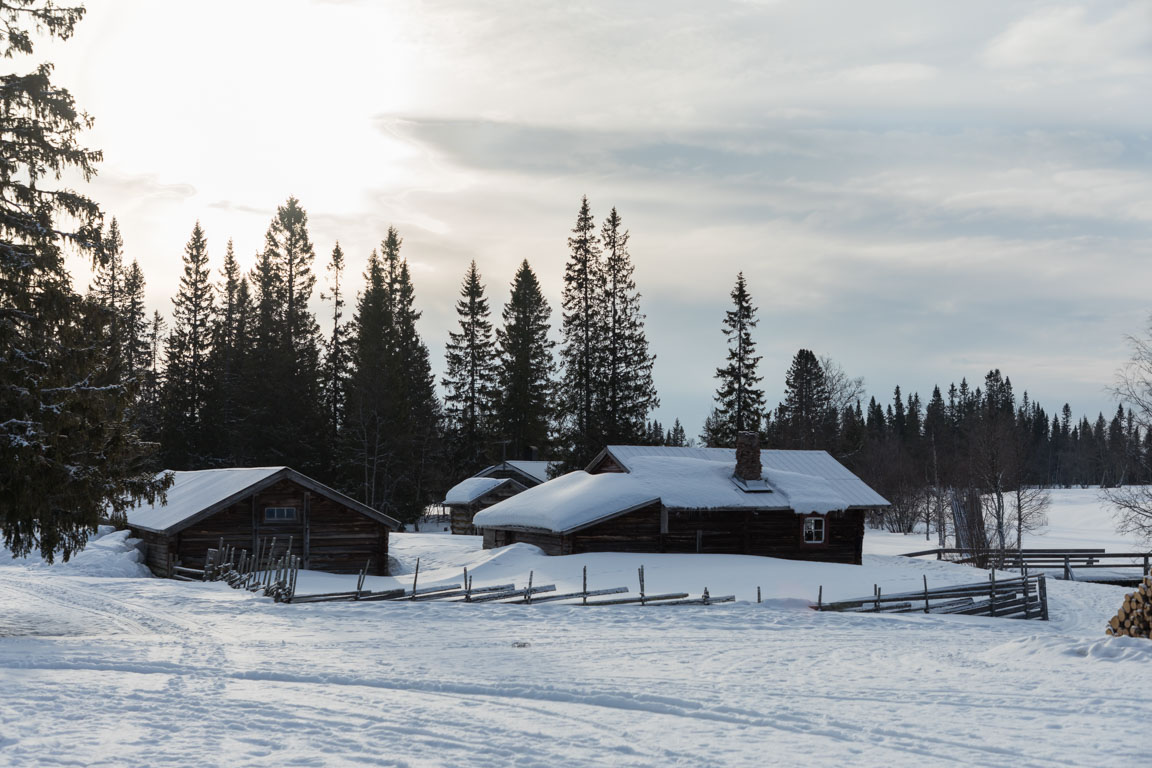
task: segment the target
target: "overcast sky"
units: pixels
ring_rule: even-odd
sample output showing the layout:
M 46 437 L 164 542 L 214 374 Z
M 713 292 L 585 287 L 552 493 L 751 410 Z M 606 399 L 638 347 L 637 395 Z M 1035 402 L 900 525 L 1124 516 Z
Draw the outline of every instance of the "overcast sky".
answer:
M 781 399 L 786 368 L 799 347 L 832 357 L 885 402 L 895 385 L 922 392 L 999 368 L 1054 413 L 1067 400 L 1078 415 L 1116 408 L 1103 389 L 1127 354 L 1122 335 L 1144 328 L 1152 296 L 1152 3 L 935 2 L 606 2 L 602 3 L 210 1 L 93 0 L 74 40 L 37 49 L 57 65 L 57 79 L 97 121 L 87 140 L 106 157 L 89 192 L 122 224 L 127 256 L 141 261 L 152 306 L 169 313 L 186 241 L 197 218 L 206 229 L 216 267 L 231 236 L 244 268 L 251 266 L 275 207 L 295 194 L 309 213 L 319 276 L 337 238 L 347 253 L 353 285 L 390 223 L 400 230 L 416 284 L 421 329 L 439 372 L 458 287 L 469 260 L 476 259 L 497 316 L 518 261 L 527 257 L 543 281 L 557 320 L 567 234 L 585 193 L 598 222 L 615 205 L 629 230 L 665 421 L 679 416 L 693 435 L 711 406 L 715 369 L 725 353 L 720 324 L 737 271 L 743 270 L 760 311 L 759 346 L 769 402 Z

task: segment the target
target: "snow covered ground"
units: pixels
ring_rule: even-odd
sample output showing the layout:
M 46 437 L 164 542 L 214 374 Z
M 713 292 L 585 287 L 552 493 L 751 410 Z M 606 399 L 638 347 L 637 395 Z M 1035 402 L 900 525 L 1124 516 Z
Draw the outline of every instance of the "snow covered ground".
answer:
M 1130 763 L 1145 757 L 1143 743 L 1120 735 L 1140 731 L 1152 713 L 1152 643 L 1101 633 L 1125 590 L 1092 584 L 1049 582 L 1052 622 L 919 615 L 885 616 L 818 614 L 804 607 L 822 583 L 827 599 L 914 587 L 980 580 L 987 575 L 963 566 L 869 554 L 863 567 L 810 564 L 749 557 L 606 554 L 547 559 L 525 544 L 485 553 L 473 537 L 397 533 L 392 553 L 409 568 L 421 557 L 421 584 L 458 580 L 465 565 L 479 584 L 516 580 L 575 587 L 586 564 L 591 587 L 636 586 L 636 566 L 644 563 L 649 591 L 734 592 L 743 603 L 706 607 L 612 607 L 353 603 L 282 605 L 219 585 L 139 578 L 135 552 L 119 533 L 95 540 L 72 564 L 50 566 L 0 557 L 0 765 L 519 766 L 602 765 L 1098 765 Z M 1090 526 L 1098 506 L 1083 492 L 1063 492 L 1053 511 L 1052 537 L 1068 522 Z M 347 585 L 352 577 L 310 574 L 301 577 L 302 592 Z M 372 588 L 412 582 L 409 575 L 369 580 Z M 886 537 L 869 535 L 868 551 L 876 551 Z M 766 602 L 750 602 L 760 585 Z

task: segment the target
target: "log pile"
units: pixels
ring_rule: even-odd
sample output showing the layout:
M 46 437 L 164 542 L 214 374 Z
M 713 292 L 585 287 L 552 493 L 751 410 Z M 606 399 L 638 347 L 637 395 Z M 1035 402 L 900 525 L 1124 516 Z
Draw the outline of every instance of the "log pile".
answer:
M 1110 620 L 1105 633 L 1110 636 L 1123 636 L 1152 638 L 1152 576 L 1145 576 L 1136 591 L 1126 595 L 1122 605 L 1115 616 Z

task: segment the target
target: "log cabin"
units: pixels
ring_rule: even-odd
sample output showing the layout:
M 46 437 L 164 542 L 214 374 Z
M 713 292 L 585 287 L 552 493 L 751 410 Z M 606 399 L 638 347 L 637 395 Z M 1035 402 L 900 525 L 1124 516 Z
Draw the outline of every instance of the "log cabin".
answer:
M 590 552 L 657 552 L 741 554 L 856 564 L 861 564 L 865 512 L 888 507 L 889 503 L 825 451 L 761 450 L 755 433 L 741 433 L 735 449 L 649 446 L 607 446 L 585 470 L 568 473 L 477 512 L 473 522 L 482 531 L 485 549 L 523 542 L 539 546 L 546 554 L 563 555 Z
M 387 576 L 389 532 L 400 529 L 401 523 L 288 467 L 258 468 L 234 468 L 171 472 L 174 481 L 163 502 L 139 504 L 127 512 L 127 522 L 133 536 L 144 541 L 146 563 L 156 576 L 171 576 L 174 564 L 202 569 L 207 551 L 223 543 L 253 552 L 259 539 L 276 538 L 280 547 L 292 541 L 292 552 L 301 558 L 302 568 L 341 573 L 358 572 L 370 563 L 370 573 Z
M 486 468 L 449 489 L 442 503 L 449 510 L 452 535 L 474 535 L 478 533 L 472 522 L 476 513 L 525 490 L 539 485 L 547 481 L 553 462 L 543 461 L 525 461 L 509 460 Z

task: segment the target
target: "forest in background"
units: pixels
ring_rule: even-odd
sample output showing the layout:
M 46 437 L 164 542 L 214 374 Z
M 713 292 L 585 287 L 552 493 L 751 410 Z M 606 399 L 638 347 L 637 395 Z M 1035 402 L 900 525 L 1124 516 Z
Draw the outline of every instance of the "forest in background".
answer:
M 0 523 L 8 550 L 71 555 L 103 516 L 121 520 L 128 505 L 164 492 L 157 470 L 288 464 L 404 521 L 413 521 L 450 486 L 486 464 L 505 458 L 550 458 L 569 469 L 582 467 L 606 444 L 686 445 L 693 441 L 677 418 L 668 428 L 651 418 L 659 402 L 628 245 L 630 234 L 614 207 L 598 227 L 585 197 L 569 236 L 561 302 L 555 317 L 527 260 L 516 271 L 497 323 L 477 264 L 465 268 L 439 392 L 417 325 L 420 315 L 400 233 L 390 227 L 359 279 L 349 281 L 338 242 L 324 264 L 322 289 L 305 209 L 295 197 L 278 206 L 253 269 L 242 273 L 230 243 L 218 268 L 210 266 L 207 235 L 197 222 L 183 250 L 183 274 L 169 317 L 144 307 L 144 270 L 128 251 L 117 222 L 94 201 L 63 183 L 65 173 L 89 180 L 102 156 L 79 142 L 92 121 L 51 78 L 51 64 L 0 78 L 0 144 L 0 466 Z M 1051 415 L 994 369 L 975 388 L 964 380 L 924 399 L 916 392 L 865 401 L 864 382 L 809 350 L 798 350 L 785 378 L 785 399 L 773 409 L 765 400 L 756 346 L 757 308 L 741 273 L 721 322 L 714 406 L 698 439 L 708 446 L 731 446 L 738 431 L 757 430 L 765 447 L 828 450 L 894 503 L 892 510 L 872 523 L 906 531 L 922 520 L 944 540 L 952 510 L 966 507 L 991 521 L 997 545 L 1042 518 L 1046 486 L 1136 487 L 1151 481 L 1147 389 L 1152 351 L 1137 344 L 1129 385 L 1118 392 L 1137 412 L 1119 407 L 1112 419 L 1074 419 L 1067 405 Z M 67 40 L 85 11 L 29 1 L 0 4 L 0 56 L 31 55 L 34 31 Z M 65 260 L 70 256 L 91 260 L 96 273 L 87 293 L 76 292 Z M 1152 498 L 1115 496 L 1146 517 Z M 319 289 L 327 309 L 321 318 L 309 308 Z

